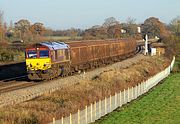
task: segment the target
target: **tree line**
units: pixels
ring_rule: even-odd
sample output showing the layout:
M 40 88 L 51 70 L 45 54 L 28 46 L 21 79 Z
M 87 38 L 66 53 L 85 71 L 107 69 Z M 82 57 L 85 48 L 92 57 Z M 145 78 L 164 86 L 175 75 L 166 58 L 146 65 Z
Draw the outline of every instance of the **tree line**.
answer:
M 126 38 L 132 37 L 137 38 L 141 38 L 146 34 L 150 35 L 148 36 L 150 37 L 154 37 L 156 36 L 161 38 L 170 36 L 170 34 L 174 34 L 175 35 L 180 36 L 180 17 L 177 17 L 172 20 L 170 24 L 166 24 L 162 22 L 157 18 L 155 17 L 151 17 L 145 20 L 143 24 L 138 24 L 136 23 L 136 19 L 129 17 L 127 19 L 125 23 L 122 23 L 115 18 L 114 17 L 110 17 L 104 20 L 106 21 L 100 25 L 95 25 L 89 28 L 84 30 L 80 29 L 72 28 L 65 30 L 56 30 L 50 29 L 45 27 L 43 23 L 39 22 L 37 22 L 33 24 L 31 24 L 29 20 L 23 19 L 20 20 L 14 23 L 11 22 L 9 26 L 7 26 L 7 23 L 3 21 L 3 16 L 4 12 L 0 11 L 0 42 L 12 42 L 16 40 L 22 40 L 27 43 L 40 41 L 44 40 L 49 36 L 63 36 L 70 37 L 70 39 L 74 39 L 77 37 L 82 37 L 82 39 L 105 39 Z
M 147 18 L 144 22 L 140 24 L 136 23 L 136 19 L 129 17 L 127 18 L 126 22 L 121 22 L 115 18 L 114 17 L 110 17 L 104 20 L 104 22 L 100 25 L 95 25 L 85 30 L 81 29 L 72 28 L 64 30 L 54 30 L 46 27 L 42 22 L 38 22 L 32 23 L 29 20 L 25 19 L 21 19 L 13 24 L 12 20 L 8 26 L 4 19 L 4 15 L 3 11 L 0 10 L 0 61 L 3 60 L 1 59 L 6 60 L 6 58 L 13 58 L 11 57 L 4 57 L 3 59 L 4 54 L 15 54 L 14 50 L 9 50 L 10 48 L 9 46 L 17 41 L 23 42 L 23 44 L 30 44 L 36 42 L 47 40 L 52 40 L 48 38 L 50 36 L 65 37 L 69 37 L 70 40 L 76 40 L 76 37 L 81 37 L 82 41 L 84 39 L 92 40 L 93 39 L 112 39 L 127 38 L 132 37 L 138 39 L 142 39 L 145 34 L 149 34 L 147 35 L 151 38 L 154 38 L 156 36 L 162 39 L 173 35 L 179 37 L 180 35 L 180 18 L 179 16 L 175 18 L 168 24 L 161 22 L 158 18 L 154 17 Z M 18 48 L 22 46 L 23 45 L 18 44 L 14 45 L 15 51 L 21 51 L 24 49 Z M 6 52 L 8 51 L 14 51 L 12 52 Z M 8 56 L 12 56 L 14 55 L 10 55 Z

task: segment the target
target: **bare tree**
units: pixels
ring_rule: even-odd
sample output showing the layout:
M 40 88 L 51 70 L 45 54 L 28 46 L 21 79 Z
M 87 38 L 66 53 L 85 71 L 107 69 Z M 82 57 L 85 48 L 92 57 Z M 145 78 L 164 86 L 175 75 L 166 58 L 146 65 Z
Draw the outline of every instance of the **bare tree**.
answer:
M 2 27 L 3 24 L 4 12 L 0 10 L 0 24 Z
M 124 28 L 129 36 L 133 36 L 133 37 L 137 36 L 138 31 L 137 30 L 138 25 L 136 23 L 136 19 L 131 17 L 129 17 L 126 19 L 126 23 L 122 24 L 123 28 L 123 30 Z
M 127 24 L 132 25 L 132 24 L 136 24 L 136 19 L 131 17 L 128 17 L 126 20 Z
M 11 29 L 13 29 L 13 21 L 11 19 L 9 27 Z
M 4 32 L 3 27 L 3 20 L 4 12 L 0 10 L 0 41 L 3 41 Z
M 177 17 L 173 19 L 170 23 L 170 28 L 173 33 L 178 36 L 180 36 L 180 16 L 177 16 Z
M 106 19 L 105 20 L 105 21 L 102 26 L 106 28 L 111 27 L 109 26 L 113 26 L 119 24 L 119 23 L 114 17 L 110 17 Z

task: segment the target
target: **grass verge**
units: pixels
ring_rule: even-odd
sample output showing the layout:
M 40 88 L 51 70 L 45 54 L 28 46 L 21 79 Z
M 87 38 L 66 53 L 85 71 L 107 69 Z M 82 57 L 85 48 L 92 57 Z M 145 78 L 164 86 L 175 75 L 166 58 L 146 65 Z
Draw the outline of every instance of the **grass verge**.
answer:
M 160 84 L 151 92 L 150 92 L 144 96 L 121 108 L 118 108 L 117 110 L 106 116 L 94 123 L 95 124 L 119 124 L 123 123 L 130 124 L 180 124 L 180 117 L 179 119 L 180 113 L 180 73 L 173 73 Z
M 84 78 L 78 81 L 77 85 L 73 85 L 56 91 L 51 94 L 45 94 L 42 96 L 33 100 L 12 106 L 7 106 L 0 109 L 0 123 L 8 123 L 19 124 L 24 123 L 24 120 L 31 122 L 32 118 L 36 118 L 36 123 L 42 123 L 42 124 L 46 123 L 51 122 L 53 117 L 59 120 L 62 116 L 64 117 L 69 116 L 69 113 L 76 113 L 78 109 L 84 109 L 86 105 L 89 105 L 95 101 L 97 101 L 100 99 L 104 99 L 105 96 L 114 95 L 115 93 L 136 85 L 143 80 L 145 80 L 149 77 L 159 72 L 169 65 L 170 62 L 168 58 L 156 56 L 152 57 L 148 56 L 142 59 L 136 63 L 131 65 L 126 68 L 113 68 L 109 70 L 104 71 L 97 75 L 96 78 L 89 79 Z

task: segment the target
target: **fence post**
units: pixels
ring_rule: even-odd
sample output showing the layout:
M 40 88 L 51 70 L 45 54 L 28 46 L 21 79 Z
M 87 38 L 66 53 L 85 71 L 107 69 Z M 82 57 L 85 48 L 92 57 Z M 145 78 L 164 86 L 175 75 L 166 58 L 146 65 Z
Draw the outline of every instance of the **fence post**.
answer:
M 139 97 L 141 94 L 141 82 L 139 85 Z
M 91 105 L 91 123 L 92 121 L 92 117 L 93 119 L 92 115 L 93 117 L 92 108 L 92 102 Z
M 55 118 L 53 116 L 53 124 L 55 124 Z
M 110 112 L 112 109 L 111 98 L 111 94 L 110 97 Z
M 107 101 L 105 96 L 105 114 L 107 114 Z
M 80 110 L 78 108 L 78 124 L 80 124 L 80 118 L 81 120 L 80 114 Z
M 145 88 L 145 84 L 146 84 L 148 80 L 142 83 L 142 94 L 144 94 L 146 92 Z
M 143 83 L 140 83 L 139 86 L 139 97 L 141 94 L 141 84 Z
M 95 113 L 94 118 L 95 116 L 94 120 L 96 120 L 96 102 L 95 100 L 94 107 L 94 115 Z
M 130 91 L 131 90 L 130 98 L 130 102 L 133 98 L 133 87 L 131 87 Z
M 146 85 L 149 81 L 149 79 L 144 83 L 143 88 L 144 92 L 143 93 L 147 92 Z
M 99 101 L 99 119 L 101 116 L 101 98 Z
M 131 101 L 129 100 L 130 96 L 129 86 L 128 88 L 128 95 L 127 102 Z
M 125 95 L 125 88 L 124 91 L 123 96 L 124 94 L 123 104 L 127 103 L 126 102 L 125 97 L 126 93 Z
M 120 90 L 120 94 L 119 92 L 120 96 L 119 101 L 120 99 L 119 103 L 121 103 L 119 105 L 121 108 L 122 104 L 122 95 L 121 97 L 122 93 Z
M 140 95 L 142 95 L 142 83 L 140 83 Z
M 85 108 L 85 118 L 86 124 L 87 124 L 87 105 Z
M 72 116 L 70 112 L 70 124 L 72 124 Z
M 132 87 L 131 90 L 131 100 L 135 99 L 134 98 L 134 87 Z
M 117 106 L 117 93 L 115 91 L 115 109 Z
M 131 98 L 131 88 L 129 88 L 128 98 L 128 102 L 130 102 Z
M 138 92 L 137 88 L 138 90 L 138 85 L 136 85 L 135 88 L 135 98 L 139 97 L 138 96 Z
M 61 124 L 65 123 L 63 121 L 63 115 L 61 119 Z
M 144 90 L 143 91 L 144 88 L 143 87 L 144 83 L 141 83 L 141 94 L 145 93 L 143 92 Z M 148 81 L 150 81 L 149 79 Z

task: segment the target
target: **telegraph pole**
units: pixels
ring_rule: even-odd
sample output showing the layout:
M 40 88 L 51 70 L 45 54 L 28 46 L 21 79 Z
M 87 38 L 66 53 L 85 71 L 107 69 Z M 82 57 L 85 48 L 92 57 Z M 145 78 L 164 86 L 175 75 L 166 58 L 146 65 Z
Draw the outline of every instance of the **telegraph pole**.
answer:
M 147 55 L 148 53 L 148 35 L 146 33 L 145 40 L 145 48 L 144 55 Z

